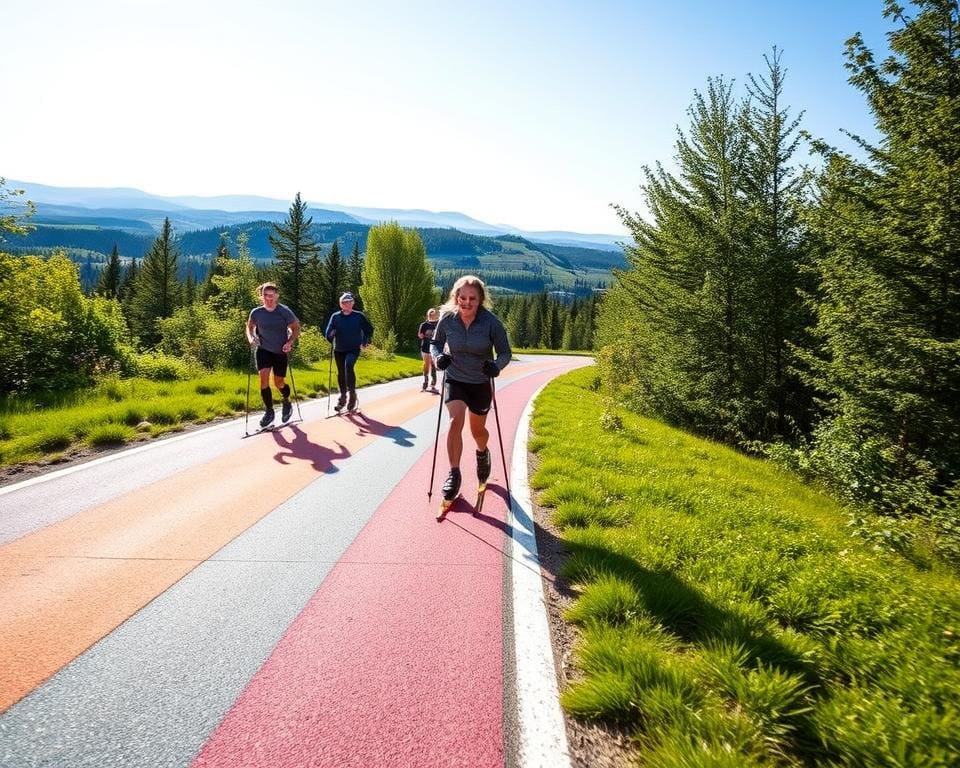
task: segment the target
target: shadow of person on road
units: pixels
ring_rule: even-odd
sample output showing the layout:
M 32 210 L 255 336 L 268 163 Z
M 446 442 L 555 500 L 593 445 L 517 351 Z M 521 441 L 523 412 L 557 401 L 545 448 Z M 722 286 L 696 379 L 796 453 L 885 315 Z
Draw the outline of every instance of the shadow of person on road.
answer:
M 307 435 L 299 426 L 293 425 L 291 428 L 294 436 L 292 440 L 287 437 L 284 430 L 273 430 L 272 435 L 279 448 L 283 449 L 274 455 L 274 460 L 281 464 L 289 464 L 291 459 L 310 461 L 313 468 L 319 473 L 331 473 L 339 471 L 333 462 L 348 458 L 351 454 L 342 444 L 336 443 L 339 450 L 335 450 L 310 441 Z
M 358 435 L 362 436 L 369 435 L 386 437 L 402 447 L 411 447 L 415 444 L 410 439 L 416 436 L 411 432 L 399 426 L 389 425 L 369 417 L 361 412 L 346 413 L 345 418 L 358 428 Z

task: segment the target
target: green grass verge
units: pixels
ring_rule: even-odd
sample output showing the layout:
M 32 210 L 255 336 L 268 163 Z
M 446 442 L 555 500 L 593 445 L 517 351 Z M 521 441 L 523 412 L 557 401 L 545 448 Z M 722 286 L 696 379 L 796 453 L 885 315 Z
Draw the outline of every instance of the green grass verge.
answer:
M 10 398 L 3 402 L 0 414 L 0 466 L 31 461 L 48 460 L 83 445 L 96 446 L 115 445 L 181 430 L 186 426 L 244 413 L 247 394 L 247 373 L 234 371 L 217 371 L 191 380 L 159 382 L 141 378 L 104 380 L 93 388 L 43 399 L 24 397 Z M 356 368 L 359 387 L 414 375 L 420 372 L 422 364 L 420 356 L 397 355 L 389 360 L 362 358 Z M 326 365 L 319 364 L 315 367 L 294 369 L 296 389 L 301 399 L 326 395 L 329 371 Z M 250 397 L 251 409 L 261 408 L 256 377 L 251 380 Z M 337 384 L 334 370 L 333 387 Z M 150 423 L 138 429 L 143 422 Z
M 569 553 L 561 573 L 577 597 L 565 617 L 576 626 L 575 679 L 562 693 L 562 705 L 574 716 L 617 724 L 633 734 L 638 763 L 647 766 L 955 766 L 960 764 L 960 578 L 930 557 L 906 558 L 852 535 L 845 510 L 835 501 L 772 465 L 627 412 L 616 412 L 600 393 L 596 370 L 587 367 L 552 382 L 536 403 L 530 447 L 540 459 L 531 483 L 551 513 Z

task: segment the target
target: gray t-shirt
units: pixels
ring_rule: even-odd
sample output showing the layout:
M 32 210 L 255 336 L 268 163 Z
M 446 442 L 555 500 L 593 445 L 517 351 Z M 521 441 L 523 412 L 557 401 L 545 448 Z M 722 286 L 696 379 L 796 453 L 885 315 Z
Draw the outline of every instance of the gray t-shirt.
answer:
M 268 310 L 263 306 L 257 307 L 250 311 L 249 319 L 255 327 L 255 331 L 262 348 L 273 353 L 283 354 L 282 348 L 288 339 L 288 325 L 298 321 L 294 313 L 286 305 L 278 303 L 273 311 Z
M 501 371 L 511 360 L 511 351 L 507 335 L 500 320 L 484 307 L 480 307 L 474 320 L 467 329 L 457 313 L 446 314 L 439 320 L 431 342 L 431 353 L 435 361 L 446 350 L 453 360 L 446 372 L 448 378 L 464 383 L 483 383 L 489 380 L 483 370 L 483 363 L 496 355 L 495 362 Z

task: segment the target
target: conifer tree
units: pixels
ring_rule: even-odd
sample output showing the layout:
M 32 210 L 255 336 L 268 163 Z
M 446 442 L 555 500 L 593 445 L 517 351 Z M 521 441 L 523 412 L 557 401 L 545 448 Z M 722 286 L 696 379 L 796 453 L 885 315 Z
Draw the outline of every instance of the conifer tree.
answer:
M 811 393 L 795 373 L 796 360 L 790 349 L 808 344 L 806 332 L 812 320 L 803 303 L 801 289 L 809 289 L 802 277 L 802 270 L 809 265 L 809 238 L 801 219 L 805 203 L 803 195 L 807 180 L 790 163 L 801 139 L 798 129 L 803 113 L 791 119 L 783 98 L 786 71 L 782 64 L 782 52 L 775 47 L 771 56 L 763 56 L 768 70 L 764 76 L 750 75 L 747 88 L 751 101 L 746 127 L 751 143 L 744 190 L 751 207 L 752 251 L 756 254 L 754 327 L 751 332 L 758 344 L 756 398 L 772 421 L 757 431 L 762 435 L 787 435 L 795 429 L 804 434 L 809 428 Z
M 349 284 L 348 265 L 341 260 L 338 242 L 334 240 L 328 253 L 321 264 L 320 294 L 323 300 L 322 305 L 327 313 L 335 312 L 338 307 L 339 297 L 344 291 L 349 290 Z
M 355 308 L 362 311 L 363 307 L 360 290 L 363 280 L 363 258 L 360 252 L 359 245 L 359 241 L 355 241 L 351 255 L 347 265 L 347 280 L 348 290 L 352 292 L 355 298 Z
M 319 246 L 311 234 L 312 217 L 306 217 L 307 204 L 302 201 L 298 191 L 283 223 L 273 225 L 273 233 L 268 237 L 277 262 L 277 281 L 283 303 L 290 307 L 299 318 L 303 315 L 304 292 L 303 288 L 304 274 L 311 257 L 319 252 Z
M 109 258 L 99 277 L 96 293 L 101 296 L 107 298 L 114 299 L 119 297 L 122 273 L 122 268 L 117 244 L 115 243 L 113 247 Z
M 812 220 L 820 245 L 815 263 L 821 287 L 811 304 L 817 316 L 816 333 L 823 343 L 821 354 L 812 361 L 816 383 L 825 394 L 829 416 L 818 429 L 816 456 L 836 485 L 855 498 L 889 511 L 934 510 L 951 488 L 956 492 L 960 475 L 960 93 L 960 7 L 955 0 L 917 0 L 912 19 L 895 2 L 887 2 L 884 15 L 903 25 L 889 36 L 891 55 L 879 65 L 859 34 L 848 40 L 846 55 L 851 82 L 866 96 L 882 140 L 875 146 L 860 141 L 869 159 L 864 163 L 818 142 L 829 163 L 819 185 L 819 205 Z
M 161 339 L 156 325 L 156 319 L 170 317 L 181 301 L 181 286 L 178 279 L 179 252 L 175 244 L 168 216 L 164 221 L 160 234 L 143 260 L 137 277 L 131 304 L 131 326 L 144 345 L 151 346 Z

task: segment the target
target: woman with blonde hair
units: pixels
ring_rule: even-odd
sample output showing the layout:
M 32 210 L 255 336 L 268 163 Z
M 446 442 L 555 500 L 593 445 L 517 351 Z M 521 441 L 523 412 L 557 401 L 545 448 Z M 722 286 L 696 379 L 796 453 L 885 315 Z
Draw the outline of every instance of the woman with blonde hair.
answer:
M 451 421 L 447 439 L 447 451 L 450 467 L 448 476 L 442 487 L 443 500 L 439 517 L 446 512 L 459 493 L 461 482 L 460 462 L 463 448 L 462 430 L 467 420 L 476 445 L 477 475 L 481 493 L 491 472 L 491 459 L 488 447 L 489 434 L 485 426 L 492 399 L 492 380 L 511 360 L 511 350 L 506 332 L 500 320 L 488 309 L 489 297 L 481 278 L 467 274 L 455 282 L 444 305 L 431 342 L 431 353 L 437 369 L 444 371 L 444 399 Z
M 421 391 L 425 391 L 428 386 L 428 373 L 430 378 L 429 385 L 433 391 L 436 386 L 436 369 L 430 351 L 430 343 L 437 324 L 438 314 L 436 308 L 430 308 L 426 314 L 426 320 L 420 324 L 417 335 L 420 340 L 421 355 L 423 360 L 423 380 Z

